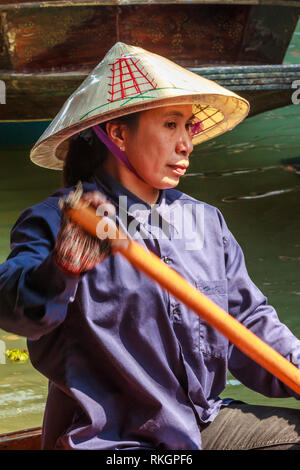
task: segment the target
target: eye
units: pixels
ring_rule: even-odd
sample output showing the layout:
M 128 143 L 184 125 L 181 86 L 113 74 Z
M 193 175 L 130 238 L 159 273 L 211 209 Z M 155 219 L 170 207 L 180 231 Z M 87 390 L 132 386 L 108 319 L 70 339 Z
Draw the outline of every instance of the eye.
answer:
M 168 121 L 166 124 L 166 127 L 170 129 L 175 129 L 176 127 L 176 122 L 172 121 Z
M 194 124 L 191 120 L 190 122 L 186 123 L 186 127 L 185 125 L 187 131 L 190 132 L 191 132 L 192 129 Z

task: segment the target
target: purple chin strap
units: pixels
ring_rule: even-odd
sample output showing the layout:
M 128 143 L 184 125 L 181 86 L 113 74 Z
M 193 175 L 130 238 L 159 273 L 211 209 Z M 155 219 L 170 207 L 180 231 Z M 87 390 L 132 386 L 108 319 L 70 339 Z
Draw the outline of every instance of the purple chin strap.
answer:
M 119 161 L 121 163 L 128 169 L 136 175 L 140 180 L 144 182 L 144 181 L 136 171 L 130 163 L 126 155 L 108 136 L 99 125 L 97 125 L 92 127 L 93 130 L 96 135 L 104 144 L 109 150 Z

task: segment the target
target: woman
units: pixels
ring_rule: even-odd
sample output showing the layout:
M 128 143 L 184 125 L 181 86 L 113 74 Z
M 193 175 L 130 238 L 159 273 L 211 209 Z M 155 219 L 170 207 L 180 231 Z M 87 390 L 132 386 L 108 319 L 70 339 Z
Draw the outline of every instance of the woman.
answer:
M 99 240 L 88 235 L 60 214 L 65 199 L 73 198 L 76 184 L 81 181 L 86 202 L 106 211 L 133 237 L 176 270 L 186 279 L 298 366 L 300 362 L 300 342 L 278 319 L 277 314 L 248 276 L 242 252 L 219 211 L 174 189 L 187 168 L 193 145 L 214 137 L 237 125 L 247 115 L 249 104 L 237 95 L 191 73 L 160 57 L 137 48 L 117 43 L 69 100 L 33 149 L 31 157 L 35 163 L 51 168 L 63 168 L 65 187 L 41 203 L 24 211 L 12 229 L 12 251 L 0 270 L 0 327 L 27 337 L 32 364 L 49 379 L 49 391 L 43 429 L 43 449 L 146 449 L 277 448 L 299 448 L 300 411 L 259 407 L 222 400 L 218 397 L 225 387 L 227 367 L 245 385 L 270 397 L 300 397 L 238 350 L 224 337 L 118 255 L 110 251 L 118 241 Z

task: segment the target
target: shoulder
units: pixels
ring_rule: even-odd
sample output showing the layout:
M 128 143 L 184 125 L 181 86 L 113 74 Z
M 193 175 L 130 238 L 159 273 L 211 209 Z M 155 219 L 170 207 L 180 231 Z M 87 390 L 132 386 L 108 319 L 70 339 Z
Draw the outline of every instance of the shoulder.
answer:
M 203 232 L 205 228 L 205 238 L 213 243 L 219 243 L 226 247 L 232 238 L 234 238 L 220 209 L 203 201 L 195 199 L 194 197 L 174 189 L 165 190 L 166 203 L 171 209 L 173 205 L 180 207 L 179 211 L 183 216 L 186 222 L 186 217 L 184 212 L 186 207 L 186 213 L 190 212 L 193 221 L 193 225 L 197 224 L 203 227 Z M 189 211 L 189 207 L 193 207 L 193 211 Z
M 201 206 L 204 210 L 205 215 L 206 219 L 208 218 L 212 218 L 222 226 L 224 222 L 224 218 L 220 210 L 216 207 L 203 201 L 197 199 L 189 195 L 178 190 L 173 189 L 169 189 L 165 191 L 167 205 L 177 204 L 181 206 L 188 205 L 197 206 Z

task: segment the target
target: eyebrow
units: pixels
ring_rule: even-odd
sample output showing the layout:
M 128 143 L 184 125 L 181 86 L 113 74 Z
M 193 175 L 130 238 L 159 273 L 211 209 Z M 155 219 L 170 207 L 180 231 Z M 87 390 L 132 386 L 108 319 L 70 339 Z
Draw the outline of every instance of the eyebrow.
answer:
M 177 111 L 169 111 L 171 112 L 166 112 L 164 115 L 164 117 L 171 116 L 184 117 L 184 116 L 181 112 Z M 194 114 L 190 116 L 187 120 L 187 121 L 192 120 L 195 116 Z

